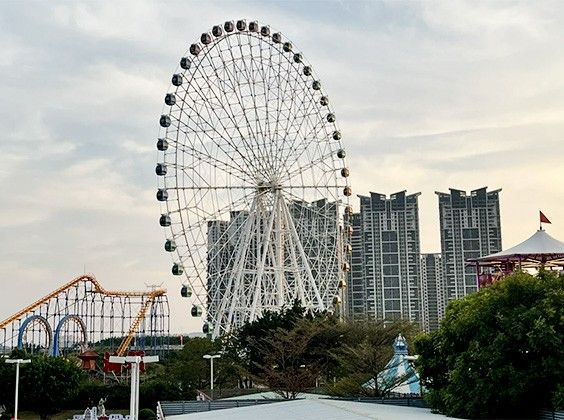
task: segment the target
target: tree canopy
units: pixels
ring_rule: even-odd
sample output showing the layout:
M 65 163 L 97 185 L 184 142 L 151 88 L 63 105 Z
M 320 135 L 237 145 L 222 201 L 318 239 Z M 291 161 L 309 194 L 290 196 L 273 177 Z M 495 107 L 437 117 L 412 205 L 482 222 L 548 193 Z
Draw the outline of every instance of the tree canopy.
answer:
M 21 379 L 20 388 L 25 391 L 25 400 L 22 401 L 22 408 L 32 409 L 43 419 L 47 418 L 51 415 L 60 411 L 75 395 L 79 384 L 83 378 L 83 372 L 78 366 L 76 360 L 69 360 L 62 357 L 35 356 L 31 358 L 32 362 L 25 367 L 20 371 Z
M 450 302 L 439 330 L 420 337 L 415 341 L 416 351 L 420 356 L 418 363 L 422 382 L 429 391 L 428 398 L 433 407 L 451 416 L 471 418 L 513 418 L 534 417 L 540 408 L 550 407 L 557 398 L 557 389 L 561 390 L 564 383 L 564 275 L 542 270 L 535 276 L 522 272 L 515 273 L 461 300 Z
M 382 371 L 393 354 L 392 344 L 399 332 L 409 338 L 413 337 L 417 329 L 414 324 L 399 320 L 388 322 L 368 320 L 360 322 L 340 322 L 336 316 L 327 312 L 307 312 L 297 303 L 279 312 L 268 312 L 254 322 L 245 325 L 230 338 L 227 345 L 234 360 L 239 359 L 239 372 L 250 375 L 254 381 L 275 391 L 285 398 L 293 398 L 319 384 L 325 384 L 325 391 L 337 396 L 386 395 L 391 389 L 366 389 L 361 386 Z

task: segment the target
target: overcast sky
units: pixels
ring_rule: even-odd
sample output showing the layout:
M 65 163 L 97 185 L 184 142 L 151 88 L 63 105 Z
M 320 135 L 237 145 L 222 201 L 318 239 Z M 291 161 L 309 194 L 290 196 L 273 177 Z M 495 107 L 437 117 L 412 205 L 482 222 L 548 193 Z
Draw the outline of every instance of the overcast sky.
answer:
M 538 226 L 539 208 L 554 222 L 546 230 L 564 241 L 564 2 L 359 2 L 141 2 L 0 2 L 0 191 L 0 319 L 84 271 L 93 272 L 106 288 L 143 289 L 146 283 L 161 283 L 170 290 L 174 331 L 199 330 L 202 325 L 189 317 L 190 304 L 179 297 L 180 282 L 170 274 L 171 257 L 162 250 L 164 234 L 158 223 L 159 207 L 155 199 L 156 177 L 154 173 L 158 119 L 171 76 L 187 47 L 215 24 L 238 18 L 257 19 L 284 33 L 314 66 L 333 104 L 348 152 L 353 192 L 365 194 L 371 191 L 389 194 L 398 191 L 419 192 L 423 252 L 440 252 L 436 191 L 455 187 L 469 191 L 478 187 L 501 188 L 502 241 L 505 249 L 530 236 Z

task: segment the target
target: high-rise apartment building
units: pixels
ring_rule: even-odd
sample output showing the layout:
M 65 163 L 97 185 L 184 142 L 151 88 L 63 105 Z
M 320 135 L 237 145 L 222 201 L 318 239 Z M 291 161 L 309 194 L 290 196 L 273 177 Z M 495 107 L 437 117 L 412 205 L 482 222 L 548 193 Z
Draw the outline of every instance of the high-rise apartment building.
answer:
M 405 191 L 392 194 L 388 199 L 384 194 L 372 193 L 368 196 L 360 196 L 360 212 L 352 216 L 353 234 L 351 239 L 352 249 L 351 271 L 348 277 L 348 305 L 349 315 L 356 319 L 367 318 L 385 320 L 401 318 L 417 322 L 421 322 L 420 267 L 420 248 L 418 202 L 419 193 L 408 195 Z
M 454 299 L 458 299 L 476 291 L 477 287 L 475 268 L 466 263 L 467 259 L 479 257 L 501 251 L 502 247 L 501 234 L 499 193 L 501 189 L 487 192 L 487 186 L 473 191 L 469 194 L 463 191 L 450 188 L 450 193 L 437 192 L 439 204 L 440 229 L 442 261 L 444 269 L 444 283 L 446 303 Z
M 428 253 L 426 254 L 421 254 L 421 284 L 422 306 L 422 323 L 425 331 L 433 331 L 438 329 L 439 324 L 444 315 L 445 303 L 445 295 L 443 273 L 442 259 L 440 253 Z

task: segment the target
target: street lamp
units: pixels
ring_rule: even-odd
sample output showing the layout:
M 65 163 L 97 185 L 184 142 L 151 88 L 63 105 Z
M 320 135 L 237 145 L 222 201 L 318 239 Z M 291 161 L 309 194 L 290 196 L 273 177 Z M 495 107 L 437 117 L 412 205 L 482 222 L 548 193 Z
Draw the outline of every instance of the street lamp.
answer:
M 147 363 L 159 362 L 159 356 L 127 356 L 123 357 L 117 356 L 110 356 L 109 361 L 111 363 L 123 364 L 127 363 L 131 363 L 131 382 L 130 405 L 130 420 L 139 420 L 139 388 L 140 362 Z
M 210 361 L 210 395 L 211 399 L 213 400 L 214 379 L 214 373 L 213 366 L 214 360 L 215 358 L 219 358 L 222 356 L 219 354 L 211 355 L 207 354 L 202 357 L 205 359 L 209 359 Z
M 19 374 L 20 364 L 26 364 L 31 363 L 31 359 L 6 359 L 5 362 L 8 363 L 12 364 L 16 364 L 16 373 L 15 396 L 14 420 L 18 420 L 18 407 L 19 385 Z

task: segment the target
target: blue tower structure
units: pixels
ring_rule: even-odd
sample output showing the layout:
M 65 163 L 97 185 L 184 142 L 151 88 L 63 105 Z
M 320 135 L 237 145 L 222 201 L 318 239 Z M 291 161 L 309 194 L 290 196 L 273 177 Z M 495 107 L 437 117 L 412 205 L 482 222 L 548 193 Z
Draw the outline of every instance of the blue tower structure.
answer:
M 403 336 L 399 334 L 394 341 L 393 345 L 394 353 L 392 357 L 386 365 L 384 369 L 378 374 L 377 379 L 378 388 L 381 393 L 390 394 L 417 395 L 421 395 L 421 391 L 420 380 L 411 362 L 414 359 L 408 355 L 408 344 Z M 364 385 L 365 388 L 374 389 L 374 380 L 372 379 Z

